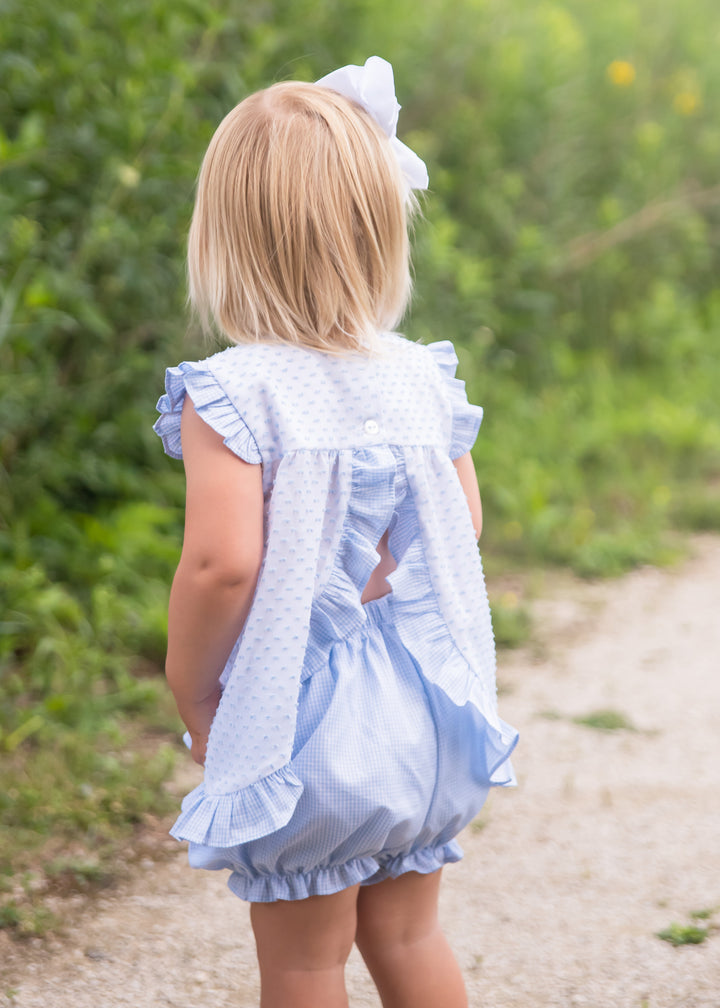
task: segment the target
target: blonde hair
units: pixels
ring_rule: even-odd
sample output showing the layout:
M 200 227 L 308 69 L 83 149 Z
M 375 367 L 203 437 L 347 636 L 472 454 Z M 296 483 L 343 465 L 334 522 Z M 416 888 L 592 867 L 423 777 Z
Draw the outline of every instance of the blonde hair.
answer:
M 280 83 L 246 98 L 224 118 L 211 141 L 201 167 L 189 239 L 188 262 L 190 300 L 206 329 L 213 325 L 232 342 L 289 342 L 327 351 L 370 349 L 379 331 L 395 328 L 404 312 L 411 290 L 407 225 L 410 202 L 399 166 L 386 136 L 364 108 L 331 90 L 314 84 Z

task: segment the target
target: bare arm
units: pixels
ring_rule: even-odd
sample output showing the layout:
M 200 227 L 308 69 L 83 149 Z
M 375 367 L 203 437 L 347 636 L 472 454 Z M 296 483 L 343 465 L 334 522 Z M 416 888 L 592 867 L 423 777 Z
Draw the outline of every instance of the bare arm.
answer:
M 187 486 L 184 545 L 170 595 L 166 675 L 180 714 L 193 739 L 192 757 L 203 764 L 210 726 L 220 698 L 219 677 L 230 652 L 241 631 L 250 608 L 262 559 L 263 541 L 263 500 L 261 466 L 249 464 L 233 454 L 223 443 L 222 437 L 199 418 L 188 396 L 183 407 L 181 431 Z
M 483 517 L 480 493 L 474 466 L 470 452 L 468 452 L 453 461 L 466 497 L 473 523 L 476 539 L 480 538 Z

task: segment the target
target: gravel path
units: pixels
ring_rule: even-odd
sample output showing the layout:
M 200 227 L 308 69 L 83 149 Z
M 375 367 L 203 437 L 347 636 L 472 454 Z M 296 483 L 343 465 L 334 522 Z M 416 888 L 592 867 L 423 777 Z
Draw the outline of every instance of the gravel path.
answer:
M 720 855 L 720 538 L 702 537 L 693 541 L 693 556 L 677 570 L 642 569 L 615 583 L 590 584 L 553 578 L 534 607 L 538 628 L 533 646 L 501 658 L 502 715 L 521 729 L 521 743 L 514 760 L 520 788 L 494 794 L 480 817 L 462 836 L 466 859 L 446 870 L 443 918 L 465 972 L 472 1008 L 720 1008 L 720 928 Z M 0 935 L 0 1005 L 18 1008 L 197 1008 L 251 1008 L 257 1004 L 257 980 L 246 906 L 229 893 L 221 876 L 189 870 L 181 847 L 161 863 L 142 862 L 133 878 L 96 901 L 63 940 L 18 944 Z M 712 909 L 711 932 L 704 944 L 674 948 L 654 935 L 673 922 L 688 923 L 692 912 Z M 603 708 L 622 713 L 637 730 L 597 731 L 572 720 Z M 357 956 L 348 967 L 352 1006 L 380 1005 Z

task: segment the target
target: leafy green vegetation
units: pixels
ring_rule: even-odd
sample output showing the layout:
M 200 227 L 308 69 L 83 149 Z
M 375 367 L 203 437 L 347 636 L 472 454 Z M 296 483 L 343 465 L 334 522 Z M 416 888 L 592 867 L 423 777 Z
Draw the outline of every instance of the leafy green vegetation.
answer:
M 704 942 L 708 936 L 708 928 L 691 925 L 685 925 L 674 921 L 669 927 L 657 933 L 657 937 L 677 947 L 679 946 L 693 944 L 700 944 Z
M 718 911 L 719 907 L 710 907 L 690 912 L 690 917 L 694 920 L 708 920 L 714 916 Z
M 476 454 L 486 514 L 483 550 L 490 574 L 531 564 L 563 564 L 584 575 L 608 575 L 676 555 L 679 531 L 720 528 L 719 261 L 720 74 L 713 45 L 720 23 L 716 0 L 588 4 L 583 0 L 459 0 L 449 18 L 445 3 L 366 0 L 341 5 L 315 0 L 274 0 L 241 8 L 229 0 L 135 0 L 113 5 L 77 0 L 69 10 L 48 1 L 0 0 L 0 558 L 0 875 L 17 883 L 0 891 L 0 925 L 33 931 L 43 926 L 18 878 L 65 857 L 98 869 L 74 874 L 81 887 L 105 877 L 105 866 L 148 814 L 161 812 L 174 749 L 142 742 L 149 732 L 162 738 L 178 724 L 158 674 L 163 656 L 167 591 L 181 540 L 182 468 L 165 459 L 150 428 L 166 365 L 207 352 L 184 317 L 183 249 L 197 165 L 216 123 L 244 94 L 279 78 L 310 79 L 375 52 L 393 61 L 403 109 L 400 132 L 429 163 L 432 190 L 416 232 L 416 299 L 405 329 L 411 338 L 455 340 L 471 398 L 487 407 Z M 500 596 L 497 607 L 498 638 L 510 644 L 526 633 L 526 611 Z
M 702 944 L 712 933 L 717 931 L 720 927 L 713 919 L 717 914 L 720 908 L 713 906 L 690 912 L 688 916 L 691 922 L 687 924 L 673 922 L 666 928 L 656 933 L 656 937 L 675 946 Z M 705 926 L 698 925 L 697 921 L 706 921 Z

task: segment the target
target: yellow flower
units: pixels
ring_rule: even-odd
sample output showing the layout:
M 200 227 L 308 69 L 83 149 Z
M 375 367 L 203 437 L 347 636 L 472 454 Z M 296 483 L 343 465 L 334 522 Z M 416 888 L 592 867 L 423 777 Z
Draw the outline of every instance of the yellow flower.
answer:
M 682 115 L 690 116 L 697 112 L 700 104 L 700 100 L 698 94 L 694 92 L 685 90 L 677 93 L 673 100 L 673 108 Z
M 636 75 L 636 70 L 632 63 L 624 60 L 614 60 L 607 66 L 607 76 L 614 85 L 620 87 L 629 87 L 634 82 Z

